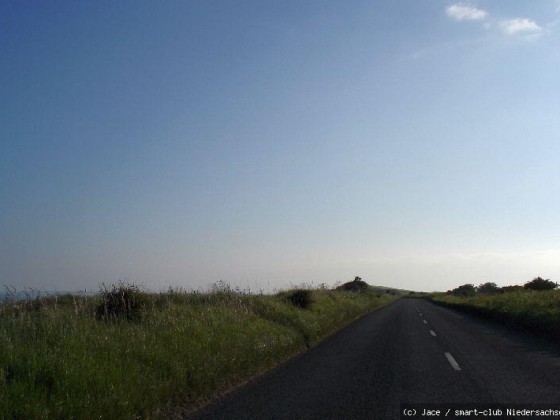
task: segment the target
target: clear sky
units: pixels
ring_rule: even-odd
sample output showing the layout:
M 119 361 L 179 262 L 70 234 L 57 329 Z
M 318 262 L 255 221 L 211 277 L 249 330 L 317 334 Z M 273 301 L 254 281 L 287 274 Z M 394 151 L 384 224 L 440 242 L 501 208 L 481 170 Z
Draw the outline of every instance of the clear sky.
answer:
M 155 290 L 179 286 L 189 289 L 205 288 L 220 280 L 241 288 L 272 290 L 305 283 L 330 284 L 359 276 L 371 284 L 419 290 L 446 290 L 464 283 L 522 284 L 536 276 L 560 280 L 560 2 L 502 0 L 461 3 L 437 0 L 321 1 L 73 1 L 3 0 L 0 11 L 0 284 L 50 290 L 96 290 L 101 282 L 132 281 Z

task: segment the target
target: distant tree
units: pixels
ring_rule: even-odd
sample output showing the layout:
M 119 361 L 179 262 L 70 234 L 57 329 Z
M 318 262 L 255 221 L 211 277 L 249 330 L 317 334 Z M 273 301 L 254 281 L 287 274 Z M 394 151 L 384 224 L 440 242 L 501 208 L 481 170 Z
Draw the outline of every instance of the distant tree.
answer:
M 488 295 L 492 295 L 500 293 L 500 289 L 497 285 L 497 284 L 492 282 L 488 282 L 483 284 L 479 285 L 477 289 L 478 293 Z
M 535 290 L 537 291 L 552 290 L 556 289 L 558 287 L 558 283 L 552 281 L 548 279 L 542 279 L 541 277 L 537 277 L 530 281 L 525 284 L 524 287 L 527 290 Z
M 356 291 L 357 292 L 363 291 L 369 289 L 369 285 L 358 276 L 356 276 L 354 280 L 343 284 L 342 285 L 337 287 L 336 290 Z
M 460 286 L 452 290 L 451 289 L 451 293 L 457 296 L 465 297 L 474 296 L 476 293 L 476 289 L 474 285 L 472 284 L 467 284 Z

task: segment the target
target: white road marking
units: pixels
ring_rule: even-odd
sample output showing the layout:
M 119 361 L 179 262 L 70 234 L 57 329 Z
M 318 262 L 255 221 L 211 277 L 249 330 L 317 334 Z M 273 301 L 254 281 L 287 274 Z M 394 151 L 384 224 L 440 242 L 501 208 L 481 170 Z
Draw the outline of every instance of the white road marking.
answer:
M 428 324 L 429 323 L 425 320 L 423 320 L 424 324 Z
M 445 352 L 444 354 L 450 364 L 455 370 L 459 371 L 463 370 L 461 368 L 457 362 L 449 352 Z
M 436 333 L 432 330 L 430 330 L 430 334 L 435 337 L 436 335 Z

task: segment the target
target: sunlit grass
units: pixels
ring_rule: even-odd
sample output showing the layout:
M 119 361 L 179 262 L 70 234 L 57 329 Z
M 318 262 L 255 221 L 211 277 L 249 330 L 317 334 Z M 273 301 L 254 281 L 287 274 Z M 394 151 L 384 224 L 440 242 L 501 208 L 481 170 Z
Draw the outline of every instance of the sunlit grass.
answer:
M 106 418 L 163 417 L 175 412 L 188 410 L 219 392 L 269 368 L 313 344 L 351 320 L 390 301 L 391 296 L 379 296 L 371 292 L 354 293 L 316 289 L 311 292 L 312 302 L 306 310 L 290 302 L 288 292 L 271 295 L 255 295 L 234 290 L 222 285 L 209 294 L 176 291 L 143 295 L 145 307 L 141 318 L 132 320 L 126 318 L 100 319 L 98 309 L 102 297 L 60 297 L 29 299 L 19 302 L 8 302 L 0 305 L 0 418 Z

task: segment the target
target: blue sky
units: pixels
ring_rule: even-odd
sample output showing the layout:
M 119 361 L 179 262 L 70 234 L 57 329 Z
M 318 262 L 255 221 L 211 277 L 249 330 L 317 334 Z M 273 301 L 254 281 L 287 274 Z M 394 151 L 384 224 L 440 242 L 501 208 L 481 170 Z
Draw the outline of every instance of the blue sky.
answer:
M 240 1 L 236 2 L 194 1 L 4 1 L 0 3 L 0 284 L 60 290 L 96 289 L 101 282 L 132 281 L 156 290 L 173 286 L 204 289 L 219 279 L 242 288 L 273 290 L 303 283 L 333 283 L 360 276 L 369 283 L 418 290 L 446 290 L 465 283 L 521 284 L 538 275 L 560 281 L 560 78 L 560 1 L 485 1 L 462 3 L 450 1 Z

